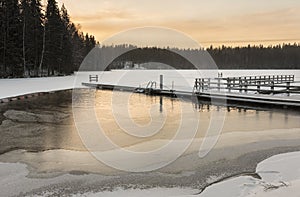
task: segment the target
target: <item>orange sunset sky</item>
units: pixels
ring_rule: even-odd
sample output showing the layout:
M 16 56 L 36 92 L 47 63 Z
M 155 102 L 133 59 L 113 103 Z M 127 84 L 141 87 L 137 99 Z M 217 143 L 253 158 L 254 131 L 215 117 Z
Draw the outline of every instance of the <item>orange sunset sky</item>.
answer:
M 204 47 L 211 45 L 218 46 L 223 44 L 233 46 L 251 44 L 264 44 L 264 45 L 300 42 L 300 0 L 211 0 L 207 1 L 203 0 L 150 0 L 152 1 L 144 0 L 58 0 L 60 6 L 64 3 L 70 14 L 73 22 L 81 25 L 83 31 L 95 35 L 96 39 L 100 42 L 121 31 L 132 28 L 146 26 L 161 26 L 181 31 L 190 36 L 197 41 Z

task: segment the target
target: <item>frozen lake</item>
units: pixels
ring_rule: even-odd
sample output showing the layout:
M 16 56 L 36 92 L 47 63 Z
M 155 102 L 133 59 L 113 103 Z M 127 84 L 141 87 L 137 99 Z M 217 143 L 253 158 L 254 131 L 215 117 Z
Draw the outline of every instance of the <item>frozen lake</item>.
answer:
M 179 144 L 191 140 L 189 148 L 174 162 L 160 169 L 150 172 L 131 173 L 117 170 L 100 162 L 90 155 L 83 144 L 75 126 L 72 108 L 72 91 L 61 92 L 0 105 L 1 117 L 1 149 L 0 162 L 9 163 L 22 163 L 28 166 L 1 165 L 2 178 L 8 181 L 0 189 L 6 196 L 18 194 L 24 192 L 33 195 L 56 191 L 67 195 L 81 193 L 82 191 L 93 192 L 109 191 L 118 188 L 165 188 L 191 188 L 181 190 L 181 195 L 194 194 L 202 187 L 213 180 L 239 173 L 254 171 L 258 162 L 274 154 L 296 150 L 300 150 L 299 143 L 300 135 L 299 112 L 253 109 L 238 107 L 220 107 L 196 103 L 186 100 L 120 92 L 116 95 L 110 91 L 100 90 L 95 92 L 93 107 L 97 120 L 104 130 L 107 136 L 119 147 L 136 152 L 142 152 L 154 150 L 166 145 L 176 134 L 182 115 L 188 118 L 187 121 L 194 117 L 199 117 L 199 124 L 196 135 L 191 138 L 187 133 L 194 125 L 184 125 L 183 134 L 175 141 Z M 115 116 L 119 114 L 119 118 L 123 116 L 123 111 L 112 112 L 112 96 L 123 99 L 129 97 L 128 104 L 131 120 L 140 126 L 146 126 L 150 123 L 158 124 L 165 120 L 163 127 L 158 127 L 157 133 L 146 133 L 154 135 L 144 138 L 131 136 L 115 121 Z M 213 117 L 224 117 L 221 135 L 217 143 L 206 157 L 202 158 L 198 156 L 200 146 Z M 157 157 L 151 157 L 140 162 L 141 165 L 154 166 L 158 163 L 165 162 L 168 158 L 166 154 L 157 154 Z M 82 89 L 81 106 L 77 105 L 84 112 L 90 105 L 89 99 L 91 91 L 87 89 Z M 107 146 L 100 146 L 102 152 L 109 151 L 114 156 L 109 159 L 117 163 L 124 163 L 123 157 L 118 157 L 118 152 Z M 124 105 L 123 100 L 115 100 L 117 106 Z M 87 124 L 84 129 L 88 132 L 93 128 Z M 92 116 L 87 116 L 81 120 L 88 121 Z M 139 163 L 133 157 L 130 161 Z M 143 133 L 147 128 L 136 132 Z M 66 186 L 71 189 L 65 191 Z M 173 154 L 169 151 L 168 156 Z M 88 188 L 84 187 L 88 183 Z
M 75 90 L 80 92 L 79 97 L 74 97 L 72 90 L 59 92 L 29 99 L 6 103 L 0 105 L 0 131 L 1 135 L 0 144 L 0 172 L 1 180 L 5 180 L 0 188 L 1 193 L 6 196 L 17 195 L 23 192 L 32 196 L 58 193 L 68 195 L 92 194 L 114 195 L 111 190 L 121 191 L 115 194 L 136 195 L 150 193 L 171 195 L 178 194 L 185 196 L 195 194 L 208 184 L 219 179 L 233 175 L 248 172 L 255 172 L 256 165 L 263 160 L 275 154 L 300 150 L 300 135 L 299 112 L 291 110 L 264 109 L 243 107 L 228 107 L 216 106 L 203 102 L 195 102 L 191 100 L 117 92 L 101 90 L 96 91 L 84 88 Z M 258 71 L 252 70 L 242 71 L 232 70 L 206 71 L 184 70 L 180 71 L 164 70 L 115 70 L 108 72 L 80 72 L 73 76 L 45 78 L 19 79 L 0 79 L 0 98 L 19 95 L 26 93 L 82 88 L 81 83 L 89 81 L 89 74 L 101 76 L 99 83 L 119 84 L 137 87 L 146 84 L 150 81 L 158 81 L 160 73 L 164 75 L 165 85 L 169 88 L 174 81 L 174 88 L 191 91 L 196 77 L 217 77 L 218 72 L 223 72 L 223 77 L 280 74 L 294 75 L 299 82 L 300 70 L 268 70 Z M 109 160 L 115 164 L 137 164 L 138 169 L 150 169 L 158 166 L 163 167 L 149 172 L 133 173 L 116 169 L 98 160 L 87 151 L 87 147 L 84 143 L 82 132 L 78 132 L 78 119 L 83 125 L 83 133 L 91 133 L 91 137 L 99 145 L 96 151 L 109 153 Z M 140 159 L 132 157 L 125 160 L 119 149 L 125 149 L 131 152 L 149 152 L 157 150 L 168 145 L 170 141 L 174 142 L 172 152 L 157 153 L 153 156 Z M 221 128 L 220 136 L 204 158 L 199 158 L 199 149 L 206 150 L 210 146 L 202 146 L 206 139 L 214 139 L 214 132 L 207 135 L 209 128 L 217 128 Z M 94 127 L 88 123 L 94 118 L 100 124 L 105 134 L 116 146 L 112 147 L 107 145 L 96 133 L 92 133 Z M 161 165 L 169 162 L 176 149 L 181 149 L 183 144 L 189 145 L 187 149 L 180 153 L 177 159 L 169 165 Z M 197 124 L 195 135 L 190 135 L 195 126 L 195 119 Z M 181 135 L 177 135 L 179 126 L 182 126 Z M 79 113 L 74 116 L 74 106 Z M 91 109 L 93 114 L 85 113 Z M 154 188 L 146 191 L 142 190 L 146 188 Z M 131 123 L 138 126 L 138 131 Z

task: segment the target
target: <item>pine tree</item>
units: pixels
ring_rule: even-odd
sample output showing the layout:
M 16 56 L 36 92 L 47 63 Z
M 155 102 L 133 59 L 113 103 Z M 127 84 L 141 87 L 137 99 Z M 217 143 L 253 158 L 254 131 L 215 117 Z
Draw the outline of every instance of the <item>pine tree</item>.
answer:
M 86 55 L 86 52 L 84 42 L 84 36 L 82 32 L 80 30 L 80 26 L 75 27 L 77 26 L 76 25 L 72 23 L 71 26 L 70 30 L 72 35 L 72 44 L 73 48 L 72 52 L 73 62 L 73 70 L 78 70 L 83 60 Z
M 6 71 L 5 72 L 4 61 L 4 47 L 5 35 L 5 23 L 6 25 L 5 18 L 5 7 L 6 5 L 4 0 L 0 0 L 0 77 L 3 76 Z
M 47 69 L 48 75 L 58 73 L 68 74 L 78 69 L 82 61 L 89 51 L 96 45 L 95 37 L 87 34 L 85 36 L 80 29 L 80 25 L 77 26 L 71 22 L 70 17 L 64 5 L 63 5 L 60 13 L 56 0 L 48 0 L 48 2 L 44 16 L 42 11 L 41 0 L 0 0 L 0 77 L 6 77 L 10 76 L 17 77 L 23 76 L 25 70 L 28 70 L 30 75 L 37 75 L 41 76 L 43 70 Z
M 23 35 L 22 39 L 23 49 L 23 59 L 24 71 L 27 70 L 29 71 L 28 75 L 31 75 L 33 70 L 33 75 L 37 77 L 38 69 L 42 48 L 42 43 L 43 27 L 42 25 L 43 15 L 41 11 L 41 5 L 39 0 L 21 0 L 21 20 L 23 28 Z
M 72 66 L 73 62 L 72 49 L 72 31 L 71 26 L 70 17 L 67 10 L 63 3 L 61 10 L 61 18 L 63 26 L 63 30 L 62 51 L 63 58 L 62 59 L 62 72 L 66 73 L 64 74 L 69 74 L 73 71 Z
M 45 24 L 46 28 L 45 47 L 45 62 L 47 66 L 48 74 L 49 75 L 54 75 L 55 70 L 59 72 L 62 61 L 62 44 L 63 36 L 62 27 L 62 23 L 58 6 L 56 0 L 48 0 L 48 2 L 46 12 L 46 20 Z
M 38 69 L 41 59 L 41 55 L 43 46 L 43 19 L 44 17 L 42 13 L 42 8 L 40 0 L 31 0 L 30 7 L 31 20 L 30 29 L 31 39 L 30 46 L 31 50 L 29 55 L 30 57 L 31 62 L 30 62 L 33 66 L 35 77 L 38 73 Z
M 23 68 L 23 73 L 25 77 L 25 73 L 28 68 L 27 67 L 27 57 L 28 53 L 31 49 L 29 48 L 30 36 L 30 27 L 29 25 L 31 21 L 30 20 L 30 12 L 29 1 L 27 0 L 21 0 L 21 14 L 22 32 L 22 42 Z
M 23 31 L 22 30 L 20 11 L 19 7 L 18 0 L 10 0 L 8 1 L 4 1 L 5 6 L 4 7 L 4 30 L 3 55 L 3 59 L 4 69 L 6 73 L 14 77 L 18 77 L 22 76 L 23 72 L 22 65 L 22 35 L 19 33 Z
M 95 47 L 96 43 L 94 36 L 90 35 L 92 36 L 89 36 L 88 32 L 85 37 L 85 42 L 84 40 L 85 46 L 85 55 L 86 55 Z

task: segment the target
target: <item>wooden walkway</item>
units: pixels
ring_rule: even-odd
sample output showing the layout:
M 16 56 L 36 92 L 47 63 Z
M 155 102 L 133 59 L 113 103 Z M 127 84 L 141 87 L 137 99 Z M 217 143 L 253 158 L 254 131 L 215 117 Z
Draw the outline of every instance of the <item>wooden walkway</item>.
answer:
M 196 78 L 193 90 L 193 94 L 197 96 L 200 99 L 212 100 L 216 101 L 219 100 L 223 102 L 234 103 L 238 103 L 249 104 L 279 106 L 288 107 L 300 107 L 300 82 L 295 82 L 295 75 L 268 75 L 264 76 L 247 76 L 239 77 L 217 78 Z M 298 94 L 298 96 L 289 96 L 292 94 Z M 276 94 L 286 94 L 284 95 L 280 95 L 276 96 Z
M 146 87 L 133 87 L 116 85 L 93 83 L 94 80 L 98 82 L 98 77 L 90 77 L 90 83 L 82 83 L 82 85 L 97 89 L 101 89 L 122 91 L 126 91 L 151 95 L 175 97 L 189 97 L 193 96 L 198 98 L 200 100 L 207 100 L 219 103 L 235 105 L 235 104 L 250 105 L 256 105 L 275 107 L 287 107 L 291 108 L 300 107 L 300 82 L 296 82 L 294 75 L 269 75 L 265 76 L 247 76 L 239 77 L 217 78 L 196 78 L 194 86 L 190 92 L 186 91 L 179 91 L 171 89 L 163 89 L 162 82 L 162 78 L 158 89 L 156 81 L 150 81 Z M 286 94 L 284 95 L 276 95 L 278 94 Z
M 268 75 L 266 76 L 249 76 L 239 77 L 217 78 L 195 78 L 195 84 L 193 90 L 195 94 L 203 92 L 212 91 L 216 91 L 221 92 L 221 91 L 230 93 L 231 92 L 241 92 L 239 93 L 246 92 L 244 93 L 251 92 L 261 94 L 281 94 L 285 93 L 289 96 L 291 93 L 300 94 L 300 83 L 295 81 L 294 75 Z
M 140 93 L 150 95 L 157 95 L 173 97 L 177 97 L 177 94 L 181 93 L 174 90 L 162 89 L 158 89 L 155 87 L 150 87 L 148 86 L 144 88 L 142 87 L 135 88 L 137 87 L 123 86 L 118 85 L 102 84 L 86 83 L 82 83 L 82 85 L 92 88 L 94 88 L 104 90 L 108 90 L 125 91 L 129 92 Z M 187 92 L 185 93 L 191 95 L 191 92 Z

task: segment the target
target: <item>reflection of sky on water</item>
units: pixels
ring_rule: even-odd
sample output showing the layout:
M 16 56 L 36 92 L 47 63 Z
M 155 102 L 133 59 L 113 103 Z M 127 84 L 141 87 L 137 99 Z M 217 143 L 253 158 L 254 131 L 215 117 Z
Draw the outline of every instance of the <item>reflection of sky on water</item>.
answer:
M 159 139 L 172 139 L 176 133 L 178 127 L 180 123 L 181 114 L 184 113 L 186 108 L 194 108 L 193 113 L 199 113 L 200 115 L 199 127 L 196 137 L 198 138 L 204 136 L 209 126 L 210 121 L 213 112 L 226 112 L 224 125 L 221 133 L 230 132 L 246 132 L 276 129 L 298 128 L 300 127 L 299 116 L 286 110 L 285 111 L 265 110 L 260 110 L 238 107 L 231 107 L 217 106 L 201 103 L 194 103 L 187 100 L 183 100 L 174 98 L 154 96 L 149 96 L 142 94 L 133 94 L 130 96 L 128 112 L 134 123 L 141 125 L 151 124 L 151 116 L 159 116 L 164 112 L 166 115 L 166 121 L 162 128 L 152 136 L 148 138 L 139 139 L 126 134 L 115 121 L 112 113 L 111 107 L 112 103 L 111 100 L 113 92 L 100 90 L 96 92 L 96 111 L 99 122 L 113 142 L 121 146 L 126 146 L 150 140 Z M 154 112 L 150 115 L 150 110 L 154 105 Z M 129 94 L 131 93 L 123 92 L 121 94 Z

